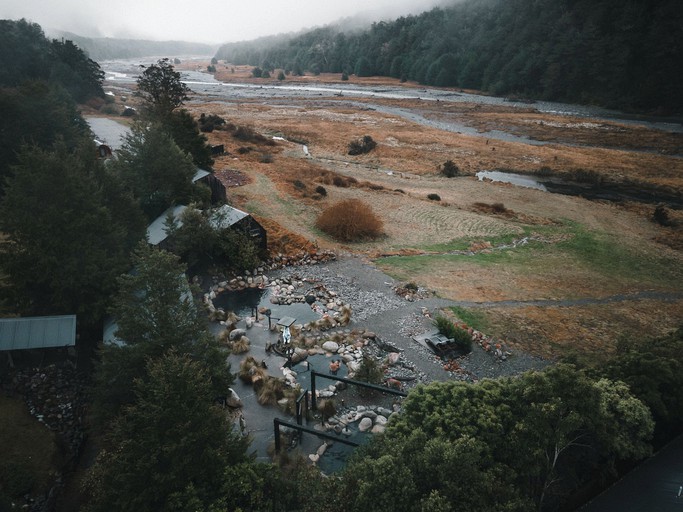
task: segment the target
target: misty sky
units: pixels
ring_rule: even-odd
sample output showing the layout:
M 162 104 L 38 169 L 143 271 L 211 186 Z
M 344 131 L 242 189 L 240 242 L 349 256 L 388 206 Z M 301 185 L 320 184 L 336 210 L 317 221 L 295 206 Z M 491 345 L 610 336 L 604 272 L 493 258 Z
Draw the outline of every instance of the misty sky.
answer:
M 444 4 L 443 0 L 196 0 L 0 0 L 0 19 L 26 19 L 41 25 L 46 33 L 51 29 L 69 31 L 83 36 L 133 38 L 161 40 L 181 40 L 194 42 L 217 43 L 245 40 L 327 24 L 341 18 L 368 12 L 371 19 L 392 18 L 402 15 L 428 10 L 436 4 Z

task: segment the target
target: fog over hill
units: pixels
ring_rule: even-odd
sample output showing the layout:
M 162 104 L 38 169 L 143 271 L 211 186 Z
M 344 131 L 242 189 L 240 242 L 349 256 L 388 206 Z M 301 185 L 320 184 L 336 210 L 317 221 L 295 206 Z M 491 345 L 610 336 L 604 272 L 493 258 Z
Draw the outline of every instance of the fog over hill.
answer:
M 288 2 L 269 0 L 253 0 L 249 2 L 227 2 L 219 0 L 205 0 L 193 3 L 170 0 L 159 2 L 132 0 L 110 0 L 105 5 L 81 0 L 63 0 L 53 3 L 40 0 L 3 0 L 0 4 L 0 19 L 25 19 L 40 25 L 47 31 L 65 31 L 91 38 L 107 38 L 164 41 L 193 41 L 209 44 L 249 40 L 268 35 L 293 32 L 308 28 L 323 26 L 341 19 L 361 14 L 367 21 L 390 20 L 403 15 L 420 13 L 438 5 L 451 4 L 459 0 L 352 0 L 341 2 L 322 2 L 315 0 L 295 0 Z
M 111 59 L 145 57 L 150 56 L 211 55 L 216 52 L 216 46 L 200 43 L 181 41 L 157 41 L 138 39 L 94 38 L 84 37 L 73 33 L 56 30 L 46 30 L 46 36 L 54 38 L 71 40 L 87 53 L 91 59 L 98 61 Z

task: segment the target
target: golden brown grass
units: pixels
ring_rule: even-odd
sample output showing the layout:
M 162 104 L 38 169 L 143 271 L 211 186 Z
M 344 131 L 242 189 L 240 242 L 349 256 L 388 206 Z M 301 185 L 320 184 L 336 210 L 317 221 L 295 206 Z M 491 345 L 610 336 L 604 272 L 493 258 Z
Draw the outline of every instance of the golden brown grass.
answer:
M 357 199 L 348 199 L 339 202 L 325 209 L 318 218 L 316 222 L 317 227 L 337 240 L 345 242 L 357 242 L 379 237 L 382 233 L 383 223 L 368 204 Z

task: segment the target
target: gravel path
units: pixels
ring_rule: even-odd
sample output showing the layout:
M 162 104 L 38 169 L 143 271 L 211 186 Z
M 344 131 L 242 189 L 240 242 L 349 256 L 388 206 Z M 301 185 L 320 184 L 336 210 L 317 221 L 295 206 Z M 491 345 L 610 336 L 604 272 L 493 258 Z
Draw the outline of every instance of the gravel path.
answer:
M 505 361 L 499 361 L 475 344 L 472 352 L 460 360 L 462 373 L 454 374 L 443 369 L 443 361 L 430 350 L 414 340 L 413 337 L 434 330 L 431 318 L 424 315 L 425 310 L 432 316 L 437 309 L 461 304 L 449 300 L 431 297 L 410 301 L 397 295 L 393 289 L 399 283 L 359 257 L 341 254 L 338 260 L 324 264 L 284 269 L 270 277 L 295 275 L 302 279 L 322 281 L 329 290 L 335 291 L 344 302 L 350 304 L 353 310 L 351 328 L 363 328 L 375 332 L 381 340 L 399 349 L 402 353 L 404 366 L 413 368 L 418 377 L 418 381 L 426 382 L 456 379 L 474 380 L 517 374 L 533 368 L 543 368 L 549 362 L 517 351 Z

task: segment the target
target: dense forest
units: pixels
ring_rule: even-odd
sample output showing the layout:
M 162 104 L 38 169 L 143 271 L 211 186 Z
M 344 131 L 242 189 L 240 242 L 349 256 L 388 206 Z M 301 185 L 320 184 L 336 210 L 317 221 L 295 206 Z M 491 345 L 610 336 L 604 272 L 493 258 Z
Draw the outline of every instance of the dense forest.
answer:
M 279 68 L 296 73 L 345 73 L 360 76 L 382 75 L 433 85 L 481 90 L 493 94 L 562 101 L 665 114 L 680 114 L 683 110 L 683 13 L 677 0 L 466 0 L 447 8 L 437 8 L 421 14 L 373 24 L 369 30 L 346 33 L 338 26 L 328 26 L 288 38 L 281 37 L 223 45 L 215 57 L 234 64 L 248 64 L 267 69 Z

